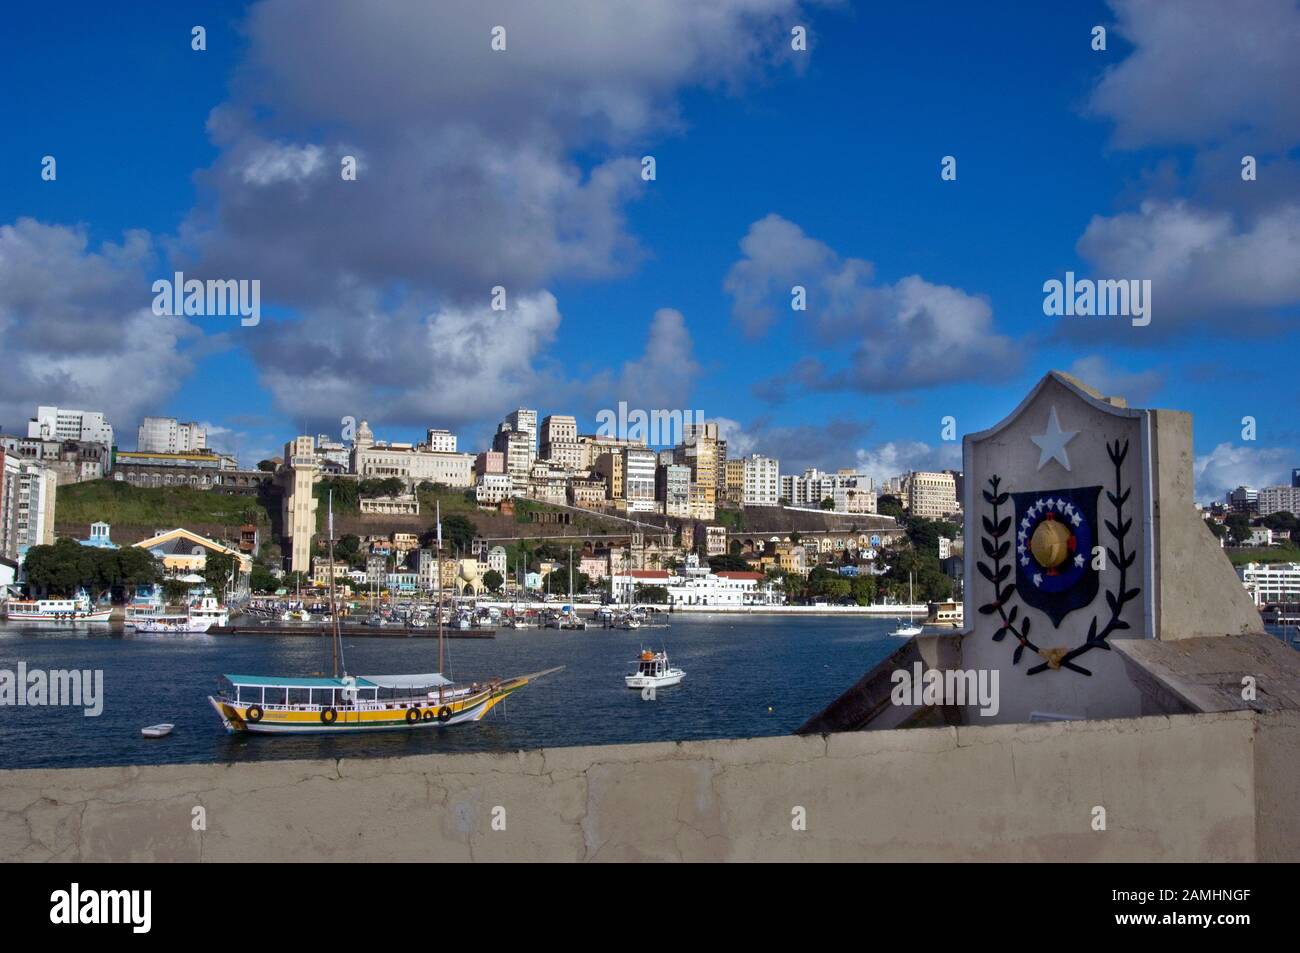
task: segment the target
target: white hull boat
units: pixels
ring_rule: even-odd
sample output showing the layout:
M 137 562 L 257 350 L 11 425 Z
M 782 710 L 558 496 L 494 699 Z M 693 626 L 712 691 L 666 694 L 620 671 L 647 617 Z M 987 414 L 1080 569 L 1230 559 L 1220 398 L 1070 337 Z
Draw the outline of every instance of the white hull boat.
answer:
M 626 687 L 630 689 L 639 689 L 669 687 L 679 684 L 684 678 L 686 673 L 682 670 L 670 666 L 666 652 L 656 653 L 644 650 L 635 663 L 637 667 L 636 671 L 625 676 Z

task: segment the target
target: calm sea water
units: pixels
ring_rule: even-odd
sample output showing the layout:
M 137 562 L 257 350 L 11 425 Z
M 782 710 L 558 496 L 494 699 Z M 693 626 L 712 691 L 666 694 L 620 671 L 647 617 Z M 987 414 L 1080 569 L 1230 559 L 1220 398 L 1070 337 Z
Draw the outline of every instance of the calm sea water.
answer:
M 518 675 L 564 664 L 565 670 L 525 687 L 477 723 L 445 728 L 339 736 L 228 736 L 206 700 L 222 673 L 298 675 L 328 671 L 329 640 L 302 637 L 149 635 L 118 631 L 62 631 L 0 624 L 0 668 L 93 669 L 104 670 L 104 709 L 100 717 L 86 718 L 78 708 L 0 707 L 0 765 L 8 768 L 373 756 L 789 734 L 900 644 L 886 634 L 898 624 L 892 619 L 674 616 L 670 627 L 638 630 L 500 630 L 494 640 L 448 640 L 449 671 L 459 680 Z M 348 670 L 354 673 L 436 672 L 437 639 L 367 638 L 344 639 Z M 645 702 L 622 681 L 642 647 L 668 650 L 672 664 L 687 671 L 686 681 Z M 177 726 L 168 739 L 143 739 L 140 727 L 170 721 Z
M 447 640 L 450 673 L 461 680 L 517 675 L 564 664 L 565 670 L 523 688 L 477 724 L 365 735 L 314 736 L 227 735 L 206 700 L 221 673 L 299 675 L 328 669 L 329 640 L 302 637 L 145 635 L 115 631 L 62 631 L 0 624 L 0 668 L 93 669 L 104 670 L 104 709 L 100 717 L 86 718 L 78 708 L 0 707 L 0 766 L 11 768 L 376 756 L 790 734 L 901 643 L 886 634 L 897 625 L 894 619 L 675 616 L 670 627 L 639 630 L 500 630 L 495 640 Z M 344 640 L 349 671 L 374 674 L 436 671 L 438 649 L 435 639 L 355 638 Z M 655 701 L 644 701 L 622 681 L 640 648 L 666 648 L 673 664 L 688 672 L 682 685 L 660 690 Z M 161 740 L 143 739 L 139 728 L 163 721 L 176 723 L 174 734 Z

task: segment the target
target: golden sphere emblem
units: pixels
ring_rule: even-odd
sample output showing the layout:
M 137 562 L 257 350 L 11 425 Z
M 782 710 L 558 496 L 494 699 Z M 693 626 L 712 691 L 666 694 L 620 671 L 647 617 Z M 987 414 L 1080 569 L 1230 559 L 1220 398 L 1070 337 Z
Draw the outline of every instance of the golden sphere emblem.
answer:
M 1043 520 L 1034 531 L 1030 545 L 1031 552 L 1040 565 L 1048 569 L 1053 569 L 1065 562 L 1069 557 L 1068 545 L 1071 532 L 1061 523 L 1055 520 Z

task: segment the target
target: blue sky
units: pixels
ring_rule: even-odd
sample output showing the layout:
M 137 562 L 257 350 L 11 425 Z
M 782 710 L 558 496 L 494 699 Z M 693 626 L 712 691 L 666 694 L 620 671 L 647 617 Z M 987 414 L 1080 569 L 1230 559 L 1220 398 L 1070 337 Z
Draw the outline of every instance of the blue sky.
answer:
M 1274 483 L 1300 463 L 1295 321 L 1300 300 L 1299 11 L 1295 2 L 1145 4 L 862 5 L 768 0 L 652 4 L 517 3 L 339 4 L 274 0 L 263 4 L 49 5 L 16 9 L 0 63 L 5 89 L 0 199 L 0 340 L 10 372 L 0 387 L 0 424 L 16 430 L 39 402 L 110 410 L 124 447 L 146 412 L 210 422 L 215 444 L 255 461 L 300 431 L 337 433 L 343 416 L 367 417 L 381 437 L 413 438 L 430 426 L 452 426 L 472 450 L 515 405 L 577 415 L 584 431 L 602 407 L 691 408 L 724 422 L 734 448 L 780 456 L 784 469 L 859 465 L 881 476 L 911 467 L 959 466 L 959 445 L 940 441 L 940 419 L 951 414 L 965 433 L 1001 419 L 1046 369 L 1063 368 L 1134 403 L 1193 411 L 1200 497 L 1238 483 Z M 190 277 L 260 278 L 263 322 L 248 329 L 225 317 L 148 317 L 152 280 L 180 268 Z M 1065 274 L 1153 280 L 1152 323 L 1044 316 L 1042 283 Z M 491 286 L 502 284 L 513 304 L 503 315 L 486 308 Z M 360 156 L 358 182 L 339 181 L 340 155 Z M 807 26 L 811 50 L 790 51 L 789 28 Z M 808 312 L 791 312 L 788 288 L 809 288 Z M 1258 181 L 1240 181 L 1241 155 L 1258 157 Z M 507 51 L 487 49 L 493 24 L 507 26 Z M 658 179 L 640 182 L 639 158 L 654 155 Z M 207 28 L 207 50 L 189 49 L 194 24 Z M 957 157 L 957 181 L 940 180 L 944 155 Z M 1107 26 L 1107 50 L 1091 50 L 1091 29 Z M 42 156 L 56 156 L 57 180 L 41 180 Z M 1242 441 L 1244 415 L 1258 419 L 1258 440 Z

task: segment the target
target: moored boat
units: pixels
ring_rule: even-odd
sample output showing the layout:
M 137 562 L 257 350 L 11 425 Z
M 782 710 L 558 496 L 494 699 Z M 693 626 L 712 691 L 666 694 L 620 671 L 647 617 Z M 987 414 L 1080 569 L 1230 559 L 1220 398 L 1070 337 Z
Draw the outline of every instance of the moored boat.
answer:
M 109 622 L 112 611 L 111 607 L 95 607 L 84 594 L 67 600 L 62 598 L 28 600 L 10 599 L 5 604 L 5 618 L 10 621 L 27 623 L 44 622 L 68 624 Z

